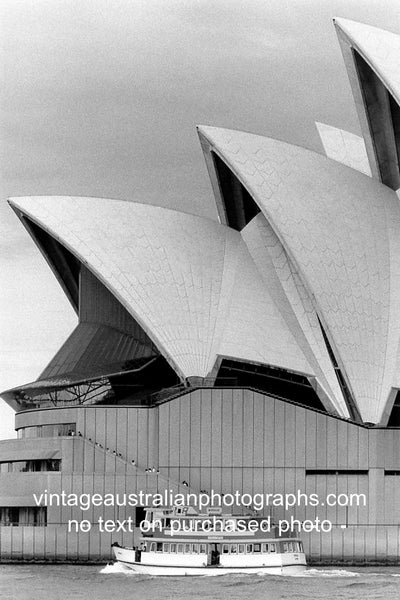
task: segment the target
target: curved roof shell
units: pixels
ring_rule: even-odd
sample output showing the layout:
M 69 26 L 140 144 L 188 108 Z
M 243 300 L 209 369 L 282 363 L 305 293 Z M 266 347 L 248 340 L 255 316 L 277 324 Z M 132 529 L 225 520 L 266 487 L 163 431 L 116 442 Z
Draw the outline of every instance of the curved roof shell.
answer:
M 347 19 L 339 18 L 334 18 L 335 25 L 347 36 L 351 43 L 366 60 L 386 85 L 387 89 L 391 92 L 400 104 L 400 72 L 399 67 L 400 39 L 399 35 L 379 28 Z
M 238 232 L 211 220 L 159 207 L 131 202 L 93 198 L 59 197 L 31 197 L 11 199 L 11 204 L 23 219 L 31 219 L 64 246 L 104 284 L 134 318 L 182 378 L 210 375 L 219 355 L 263 363 L 314 376 L 313 371 L 270 294 Z
M 400 119 L 400 71 L 399 66 L 400 36 L 371 26 L 341 18 L 334 20 L 358 115 L 371 169 L 373 176 L 395 190 L 400 189 L 400 168 L 399 159 L 400 137 L 399 123 Z
M 316 126 L 324 149 L 327 157 L 361 172 L 371 177 L 371 169 L 369 163 L 364 140 L 362 137 L 329 125 L 322 123 L 316 122 Z
M 351 391 L 363 420 L 376 423 L 381 421 L 395 378 L 395 361 L 399 341 L 400 271 L 400 210 L 397 195 L 384 185 L 358 172 L 310 151 L 275 140 L 247 133 L 209 127 L 199 127 L 200 135 L 208 142 L 210 152 L 216 153 L 228 166 L 244 186 L 258 205 L 283 246 L 311 299 Z

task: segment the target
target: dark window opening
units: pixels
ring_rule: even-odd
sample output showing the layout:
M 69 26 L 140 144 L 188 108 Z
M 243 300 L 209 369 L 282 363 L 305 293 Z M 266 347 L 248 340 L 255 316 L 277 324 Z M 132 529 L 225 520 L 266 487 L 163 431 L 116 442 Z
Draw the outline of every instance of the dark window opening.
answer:
M 359 422 L 361 421 L 361 419 L 349 388 L 342 373 L 335 356 L 324 329 L 318 317 L 319 323 L 326 347 L 335 372 L 338 381 L 344 398 L 352 420 Z
M 58 437 L 65 436 L 72 436 L 76 435 L 76 423 L 64 423 L 62 424 L 41 425 L 35 426 L 30 426 L 23 428 L 17 429 L 17 436 L 19 439 L 30 438 Z
M 136 507 L 135 512 L 135 527 L 139 527 L 141 522 L 145 520 L 146 516 L 146 509 L 143 507 Z
M 151 396 L 160 390 L 178 385 L 180 382 L 178 376 L 163 356 L 159 356 L 153 360 L 146 359 L 149 363 L 147 367 L 140 371 L 108 377 L 111 388 L 110 392 L 103 399 L 99 404 L 107 404 L 111 403 L 116 404 L 148 405 L 152 402 Z
M 44 253 L 61 280 L 65 291 L 76 312 L 78 312 L 79 302 L 79 279 L 80 263 L 74 255 L 61 244 L 40 227 L 28 218 L 24 217 L 23 219 L 31 232 L 34 238 Z
M 6 473 L 29 472 L 38 472 L 61 471 L 61 459 L 38 459 L 36 460 L 0 461 L 0 474 Z
M 240 231 L 261 211 L 246 189 L 221 158 L 214 153 L 212 155 L 218 179 L 219 185 L 225 208 L 227 219 L 227 224 L 236 230 Z
M 0 525 L 5 526 L 47 526 L 47 507 L 0 507 Z
M 232 387 L 232 376 L 236 379 L 235 387 L 251 387 L 259 390 L 267 394 L 289 400 L 297 404 L 327 412 L 311 385 L 306 376 L 290 372 L 282 369 L 262 365 L 256 365 L 244 362 L 227 359 L 223 359 L 215 382 L 215 386 L 228 387 Z
M 388 427 L 400 427 L 400 390 L 397 392 L 395 400 L 392 409 L 388 422 Z
M 400 108 L 396 101 L 390 93 L 388 93 L 389 99 L 390 110 L 393 127 L 394 134 L 396 146 L 397 160 L 398 165 L 400 165 Z
M 398 470 L 385 470 L 384 473 L 385 476 L 400 476 L 400 471 Z
M 316 476 L 323 475 L 321 476 L 332 475 L 344 475 L 348 476 L 359 475 L 364 475 L 362 476 L 368 475 L 368 470 L 360 470 L 338 469 L 326 469 L 324 470 L 321 469 L 317 470 L 306 470 L 306 476 Z
M 361 87 L 367 114 L 371 136 L 373 141 L 375 153 L 382 182 L 396 191 L 400 186 L 399 157 L 399 131 L 400 127 L 399 118 L 399 108 L 389 92 L 379 78 L 357 51 L 353 50 L 354 59 Z

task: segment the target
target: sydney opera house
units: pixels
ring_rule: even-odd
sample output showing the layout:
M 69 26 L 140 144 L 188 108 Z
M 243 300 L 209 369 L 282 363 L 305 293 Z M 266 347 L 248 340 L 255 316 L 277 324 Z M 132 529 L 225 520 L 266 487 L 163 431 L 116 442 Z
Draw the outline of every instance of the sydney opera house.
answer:
M 336 27 L 361 126 L 362 137 L 317 123 L 325 155 L 284 142 L 239 131 L 199 126 L 198 132 L 219 215 L 219 221 L 136 202 L 82 197 L 31 197 L 10 199 L 11 206 L 49 264 L 77 314 L 78 325 L 36 381 L 3 392 L 2 397 L 16 412 L 17 439 L 0 441 L 0 555 L 2 560 L 101 560 L 110 556 L 110 540 L 132 544 L 132 533 L 104 533 L 94 525 L 89 532 L 68 531 L 67 521 L 86 519 L 95 525 L 100 515 L 110 519 L 141 519 L 142 511 L 128 506 L 79 507 L 50 505 L 35 501 L 44 493 L 114 493 L 173 490 L 263 493 L 318 493 L 319 497 L 365 495 L 366 504 L 341 503 L 272 508 L 274 520 L 290 515 L 300 520 L 328 519 L 333 530 L 301 534 L 311 563 L 400 563 L 400 449 L 400 196 L 400 36 L 344 19 L 335 20 Z

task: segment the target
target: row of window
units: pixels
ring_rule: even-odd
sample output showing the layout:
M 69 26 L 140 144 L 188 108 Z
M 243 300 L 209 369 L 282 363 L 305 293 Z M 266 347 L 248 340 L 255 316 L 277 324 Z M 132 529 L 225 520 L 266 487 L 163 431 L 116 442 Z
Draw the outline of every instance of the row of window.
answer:
M 0 474 L 14 472 L 36 472 L 61 471 L 61 459 L 43 459 L 41 460 L 10 461 L 6 462 L 4 461 L 0 462 Z
M 273 553 L 279 551 L 286 553 L 303 552 L 303 547 L 302 542 L 296 541 L 275 543 L 271 542 L 267 543 L 229 544 L 222 544 L 222 554 L 243 554 L 266 553 Z M 180 543 L 175 543 L 149 542 L 145 544 L 145 550 L 152 552 L 167 553 L 202 554 L 207 554 L 208 549 L 206 544 Z
M 47 507 L 0 507 L 0 525 L 5 526 L 47 526 Z
M 275 543 L 256 543 L 252 544 L 222 544 L 222 554 L 241 554 L 266 553 L 275 552 L 277 551 Z
M 285 542 L 281 543 L 283 553 L 299 552 L 303 552 L 303 546 L 302 542 L 298 541 L 292 541 L 288 542 Z
M 17 436 L 19 439 L 30 438 L 45 438 L 49 437 L 72 436 L 76 434 L 76 423 L 61 423 L 63 424 L 40 425 L 21 428 L 17 430 Z
M 153 552 L 177 553 L 194 554 L 207 554 L 207 544 L 173 543 L 152 542 L 146 544 L 146 550 Z

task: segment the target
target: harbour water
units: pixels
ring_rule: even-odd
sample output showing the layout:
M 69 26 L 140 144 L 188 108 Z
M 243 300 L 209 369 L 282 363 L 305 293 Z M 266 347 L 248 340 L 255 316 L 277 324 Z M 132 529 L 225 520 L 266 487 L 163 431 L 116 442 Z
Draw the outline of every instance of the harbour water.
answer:
M 71 565 L 0 565 L 0 596 L 1 600 L 149 600 L 159 598 L 163 600 L 213 599 L 230 600 L 293 600 L 318 599 L 329 600 L 374 599 L 396 600 L 400 599 L 400 568 L 381 568 L 377 567 L 352 569 L 327 568 L 310 569 L 300 577 L 281 577 L 268 575 L 230 576 L 191 578 L 161 578 L 138 576 L 119 565 L 93 566 Z

